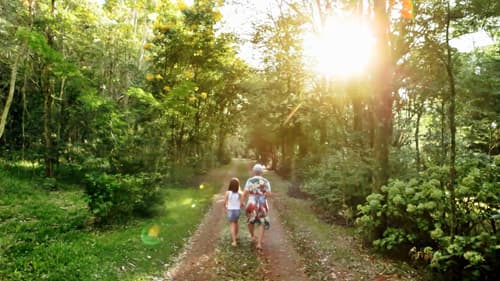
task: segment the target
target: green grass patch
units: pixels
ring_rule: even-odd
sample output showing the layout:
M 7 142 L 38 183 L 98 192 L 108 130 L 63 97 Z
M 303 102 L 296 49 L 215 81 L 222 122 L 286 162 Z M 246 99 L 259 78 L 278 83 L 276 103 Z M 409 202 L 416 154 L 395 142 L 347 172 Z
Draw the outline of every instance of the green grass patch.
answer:
M 203 187 L 166 187 L 165 213 L 150 219 L 135 219 L 125 224 L 110 226 L 98 229 L 89 224 L 90 216 L 82 189 L 72 186 L 64 186 L 55 191 L 48 190 L 40 183 L 44 180 L 34 176 L 24 177 L 24 173 L 18 176 L 10 171 L 0 169 L 0 280 L 145 280 L 152 276 L 161 275 L 165 268 L 173 259 L 202 218 L 211 202 L 212 197 L 220 188 L 220 184 L 205 183 Z M 153 224 L 159 232 L 154 244 L 142 240 L 140 235 L 146 233 Z

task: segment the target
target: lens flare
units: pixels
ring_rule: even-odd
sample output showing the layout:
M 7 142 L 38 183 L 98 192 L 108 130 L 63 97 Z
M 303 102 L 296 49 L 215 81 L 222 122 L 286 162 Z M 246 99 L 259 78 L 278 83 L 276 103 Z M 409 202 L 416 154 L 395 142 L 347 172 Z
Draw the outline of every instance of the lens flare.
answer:
M 401 16 L 406 19 L 413 19 L 414 17 L 414 12 L 413 1 L 409 0 L 403 0 L 402 3 Z
M 141 239 L 144 244 L 149 245 L 156 245 L 160 243 L 161 241 L 160 232 L 161 234 L 161 229 L 159 225 L 157 224 L 153 224 L 149 226 L 145 228 L 144 228 L 141 234 Z
M 199 189 L 204 189 L 205 185 L 204 187 L 204 184 L 200 184 L 199 187 Z

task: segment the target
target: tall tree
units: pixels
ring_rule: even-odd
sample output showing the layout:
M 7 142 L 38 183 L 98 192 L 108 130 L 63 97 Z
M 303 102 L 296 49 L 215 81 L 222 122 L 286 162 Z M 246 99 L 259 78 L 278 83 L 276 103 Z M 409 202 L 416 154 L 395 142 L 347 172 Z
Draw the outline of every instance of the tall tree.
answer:
M 382 185 L 386 184 L 390 176 L 389 155 L 390 144 L 392 143 L 392 91 L 393 67 L 391 64 L 390 35 L 390 25 L 387 1 L 383 0 L 375 0 L 373 3 L 374 21 L 376 42 L 376 51 L 377 53 L 373 78 L 375 101 L 375 110 L 376 134 L 374 147 L 375 151 L 375 155 L 378 162 L 375 178 L 374 191 L 379 191 Z

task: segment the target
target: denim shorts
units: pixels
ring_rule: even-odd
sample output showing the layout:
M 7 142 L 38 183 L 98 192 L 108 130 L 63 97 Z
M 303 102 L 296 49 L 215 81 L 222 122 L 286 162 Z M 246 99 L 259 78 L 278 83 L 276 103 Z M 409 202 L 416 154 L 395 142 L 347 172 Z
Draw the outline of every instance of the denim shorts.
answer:
M 228 221 L 232 222 L 233 221 L 238 221 L 238 220 L 240 216 L 240 210 L 238 209 L 234 210 L 227 210 L 227 217 Z

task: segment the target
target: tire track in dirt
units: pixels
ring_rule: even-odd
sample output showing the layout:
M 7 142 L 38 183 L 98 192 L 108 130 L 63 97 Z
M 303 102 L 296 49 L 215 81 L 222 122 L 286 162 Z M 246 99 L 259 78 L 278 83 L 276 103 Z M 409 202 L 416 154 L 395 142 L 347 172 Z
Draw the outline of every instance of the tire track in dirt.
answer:
M 264 235 L 263 252 L 262 257 L 265 263 L 266 279 L 272 281 L 305 281 L 309 280 L 304 273 L 300 256 L 297 252 L 288 238 L 278 210 L 271 208 L 276 206 L 275 201 L 279 200 L 279 197 L 284 195 L 277 192 L 273 192 L 273 198 L 270 199 L 270 208 L 271 227 Z

